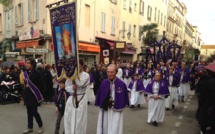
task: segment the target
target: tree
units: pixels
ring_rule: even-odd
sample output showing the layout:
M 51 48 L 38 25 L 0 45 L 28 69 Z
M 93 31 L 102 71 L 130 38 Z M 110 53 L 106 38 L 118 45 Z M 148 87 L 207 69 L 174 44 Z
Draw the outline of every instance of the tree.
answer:
M 4 5 L 5 7 L 9 5 L 9 0 L 0 0 L 0 4 Z
M 212 53 L 211 53 L 210 57 L 207 58 L 208 63 L 209 62 L 213 62 L 215 59 L 215 51 Z
M 155 38 L 156 40 L 156 38 L 158 35 L 159 30 L 157 29 L 158 25 L 155 23 L 150 23 L 152 24 L 148 24 L 144 25 L 141 31 L 141 35 L 142 34 L 146 33 L 146 35 L 143 40 L 144 44 L 149 45 Z

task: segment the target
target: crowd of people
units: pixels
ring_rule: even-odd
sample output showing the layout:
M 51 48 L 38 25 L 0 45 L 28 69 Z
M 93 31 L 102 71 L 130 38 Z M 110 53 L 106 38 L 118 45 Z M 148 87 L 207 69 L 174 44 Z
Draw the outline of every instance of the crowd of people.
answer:
M 35 117 L 39 127 L 38 133 L 44 132 L 42 120 L 36 108 L 43 102 L 46 103 L 55 102 L 57 115 L 55 130 L 55 134 L 59 133 L 61 119 L 64 117 L 64 128 L 65 134 L 81 133 L 86 134 L 87 118 L 87 105 L 95 102 L 95 106 L 100 108 L 98 117 L 97 134 L 123 134 L 123 109 L 126 107 L 134 108 L 135 107 L 142 107 L 144 103 L 148 103 L 148 115 L 147 122 L 152 124 L 155 126 L 164 121 L 165 111 L 173 110 L 176 108 L 180 108 L 179 105 L 187 100 L 190 90 L 194 90 L 198 97 L 198 108 L 196 114 L 196 118 L 203 134 L 211 134 L 215 133 L 214 127 L 215 123 L 215 91 L 213 88 L 213 84 L 215 81 L 214 73 L 204 69 L 196 70 L 195 68 L 201 63 L 195 62 L 186 63 L 184 62 L 174 62 L 170 61 L 157 63 L 155 68 L 152 64 L 144 65 L 141 61 L 117 63 L 113 61 L 110 65 L 96 64 L 91 68 L 88 67 L 86 62 L 82 60 L 79 61 L 79 75 L 73 80 L 63 78 L 58 80 L 55 65 L 44 64 L 41 62 L 38 63 L 32 58 L 27 59 L 25 69 L 21 70 L 15 66 L 4 68 L 4 72 L 0 76 L 0 81 L 18 81 L 22 86 L 24 104 L 26 105 L 28 117 L 28 129 L 22 133 L 29 133 L 33 131 L 33 117 Z

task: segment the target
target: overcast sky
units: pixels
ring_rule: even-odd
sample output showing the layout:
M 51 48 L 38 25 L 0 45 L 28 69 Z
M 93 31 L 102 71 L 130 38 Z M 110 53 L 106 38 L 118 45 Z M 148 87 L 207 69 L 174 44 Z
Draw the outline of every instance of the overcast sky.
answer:
M 185 4 L 187 8 L 187 19 L 189 22 L 191 24 L 198 27 L 198 29 L 201 34 L 201 38 L 205 45 L 206 44 L 214 44 L 215 46 L 215 7 L 214 9 L 215 1 L 213 0 L 178 0 L 181 2 L 185 3 Z

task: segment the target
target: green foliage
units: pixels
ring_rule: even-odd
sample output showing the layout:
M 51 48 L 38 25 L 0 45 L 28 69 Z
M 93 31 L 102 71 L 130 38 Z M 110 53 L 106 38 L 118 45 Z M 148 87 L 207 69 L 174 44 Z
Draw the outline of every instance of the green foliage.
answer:
M 215 59 L 215 52 L 214 50 L 213 54 L 209 55 L 211 56 L 207 58 L 208 63 L 209 62 L 213 62 Z
M 9 5 L 9 0 L 0 0 L 0 4 L 4 5 L 5 7 Z
M 141 31 L 142 34 L 146 33 L 146 34 L 143 40 L 144 44 L 146 44 L 147 45 L 155 39 L 156 39 L 157 35 L 158 37 L 159 30 L 157 29 L 158 25 L 155 23 L 150 23 L 152 24 L 148 24 L 144 25 L 142 30 Z
M 194 53 L 198 55 L 200 55 L 200 50 L 195 48 L 194 49 Z

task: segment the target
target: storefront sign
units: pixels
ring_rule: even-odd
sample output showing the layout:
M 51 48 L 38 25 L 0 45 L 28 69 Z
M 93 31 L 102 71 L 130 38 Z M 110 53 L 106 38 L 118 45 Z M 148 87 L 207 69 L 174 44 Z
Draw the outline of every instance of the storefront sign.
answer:
M 33 31 L 33 34 L 31 35 L 31 32 L 29 31 L 29 32 L 26 32 L 22 34 L 19 36 L 19 39 L 21 42 L 23 40 L 35 39 L 35 38 L 39 38 L 40 36 L 39 30 L 35 30 Z M 34 35 L 32 36 L 32 35 Z
M 105 65 L 109 64 L 109 58 L 107 57 L 105 58 L 104 59 L 104 64 L 107 64 Z
M 118 50 L 124 50 L 125 48 L 125 44 L 127 43 L 123 41 L 119 41 L 115 43 L 115 49 Z
M 77 17 L 76 14 L 76 2 L 75 2 L 63 5 L 50 9 L 50 16 L 52 32 L 53 39 L 54 49 L 56 68 L 58 79 L 60 79 L 65 76 L 70 79 L 74 79 L 76 77 L 78 70 L 79 65 L 78 58 L 78 46 L 76 34 L 77 23 L 76 22 Z M 88 49 L 84 47 L 82 48 L 79 49 Z
M 6 52 L 5 55 L 6 58 L 14 58 L 18 56 L 19 54 L 19 52 Z
M 41 49 L 27 48 L 26 47 L 26 52 L 35 53 L 47 53 L 48 51 L 48 49 L 41 48 Z

